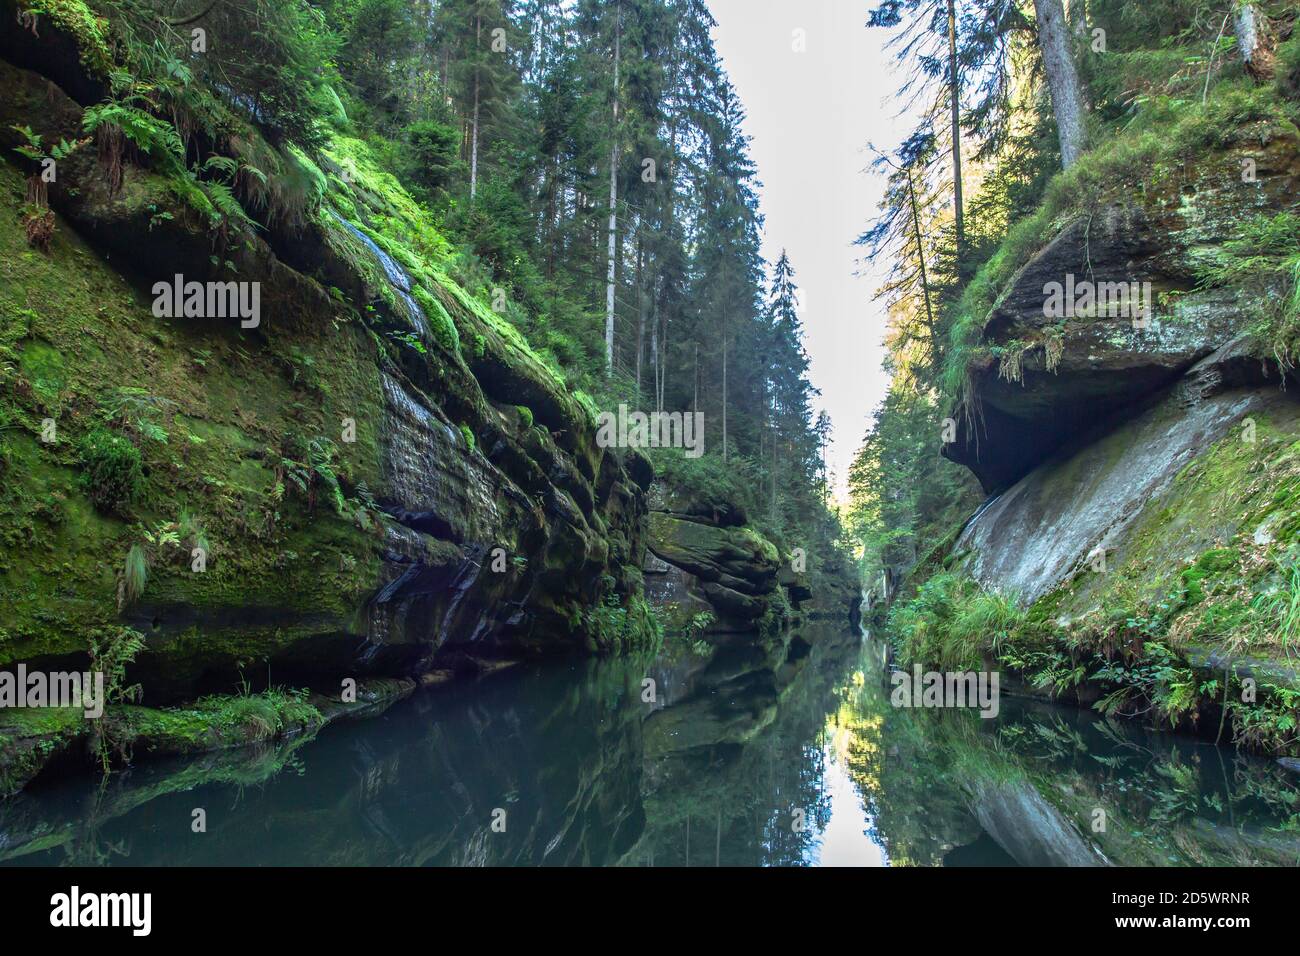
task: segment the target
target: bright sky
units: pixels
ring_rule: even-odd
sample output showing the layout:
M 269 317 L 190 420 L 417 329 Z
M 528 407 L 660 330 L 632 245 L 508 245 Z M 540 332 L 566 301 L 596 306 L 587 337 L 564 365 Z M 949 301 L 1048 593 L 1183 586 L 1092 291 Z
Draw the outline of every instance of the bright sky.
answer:
M 872 410 L 884 395 L 888 380 L 881 367 L 885 317 L 883 304 L 873 299 L 884 265 L 859 277 L 861 249 L 851 244 L 874 216 L 883 188 L 883 177 L 868 171 L 868 141 L 887 150 L 896 146 L 910 130 L 890 95 L 898 86 L 892 55 L 881 48 L 890 32 L 865 27 L 868 12 L 879 0 L 706 0 L 718 22 L 714 43 L 748 113 L 746 127 L 760 178 L 762 206 L 766 219 L 764 254 L 770 264 L 787 248 L 801 292 L 812 383 L 823 392 L 818 402 L 832 417 L 834 443 L 827 456 L 840 493 L 853 457 L 864 436 Z M 795 52 L 796 30 L 803 30 L 805 51 Z

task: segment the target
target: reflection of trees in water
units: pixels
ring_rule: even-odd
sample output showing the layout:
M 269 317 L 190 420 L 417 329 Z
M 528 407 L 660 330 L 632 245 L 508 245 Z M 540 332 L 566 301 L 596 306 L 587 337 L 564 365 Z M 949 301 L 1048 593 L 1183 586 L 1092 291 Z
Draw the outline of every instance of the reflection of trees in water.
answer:
M 705 678 L 693 691 L 653 718 L 660 727 L 647 720 L 644 795 L 647 831 L 624 863 L 635 865 L 799 866 L 806 860 L 830 818 L 830 798 L 825 785 L 824 749 L 826 716 L 835 708 L 835 690 L 856 637 L 829 630 L 808 634 L 808 644 L 776 644 L 765 658 L 715 684 Z M 800 809 L 803 813 L 803 828 L 795 827 Z
M 1276 765 L 1189 738 L 1162 735 L 1083 711 L 1004 699 L 1001 720 L 985 722 L 972 712 L 892 708 L 882 674 L 869 654 L 863 658 L 863 672 L 846 686 L 834 723 L 849 738 L 839 747 L 874 824 L 871 835 L 897 864 L 939 864 L 954 847 L 973 844 L 983 829 L 977 821 L 1006 810 L 989 806 L 990 795 L 1027 794 L 1111 862 L 1136 865 L 1300 863 L 1300 792 L 1296 780 Z M 1096 810 L 1105 811 L 1106 830 L 1093 833 Z M 1063 832 L 1044 827 L 1043 840 L 1060 839 Z
M 174 763 L 142 763 L 99 788 L 88 783 L 41 789 L 0 804 L 0 859 L 46 863 L 218 864 L 258 862 L 367 865 L 580 864 L 799 865 L 811 856 L 831 817 L 826 761 L 838 762 L 862 798 L 872 838 L 895 864 L 940 864 L 958 847 L 988 846 L 990 822 L 1018 828 L 1014 805 L 1036 805 L 1115 863 L 1300 863 L 1300 803 L 1295 780 L 1275 765 L 1185 738 L 1162 736 L 1073 709 L 1004 700 L 1002 719 L 986 722 L 973 713 L 891 708 L 877 657 L 851 637 L 829 632 L 717 654 L 656 709 L 640 700 L 640 685 L 652 662 L 631 657 L 532 670 L 447 688 L 403 702 L 385 718 L 328 727 L 315 742 L 305 738 Z M 190 834 L 190 811 L 207 807 L 209 834 Z M 1091 814 L 1099 807 L 1107 814 L 1107 833 L 1091 833 Z M 509 814 L 506 833 L 489 831 L 495 807 Z M 795 829 L 795 810 L 803 810 L 805 827 Z
M 892 707 L 878 671 L 868 668 L 846 687 L 836 719 L 846 733 L 845 766 L 860 794 L 871 823 L 869 837 L 883 848 L 892 865 L 939 865 L 948 850 L 975 840 L 979 831 L 958 781 L 961 762 L 954 750 L 936 747 L 936 720 L 955 725 L 946 731 L 954 736 L 970 729 L 959 726 L 968 715 L 946 712 L 905 710 Z

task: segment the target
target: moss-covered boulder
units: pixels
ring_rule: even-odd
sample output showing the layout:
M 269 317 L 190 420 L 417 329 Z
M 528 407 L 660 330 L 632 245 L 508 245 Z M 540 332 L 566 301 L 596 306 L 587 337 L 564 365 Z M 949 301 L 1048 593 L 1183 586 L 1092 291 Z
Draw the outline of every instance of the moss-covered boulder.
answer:
M 784 619 L 789 603 L 777 580 L 781 562 L 777 548 L 757 531 L 744 526 L 714 524 L 702 517 L 686 517 L 684 512 L 653 511 L 649 515 L 646 535 L 647 561 L 643 567 L 649 599 L 665 611 L 671 627 L 722 634 L 753 629 L 763 620 Z M 661 503 L 682 498 L 663 492 L 657 484 L 652 491 L 652 500 Z M 715 512 L 726 521 L 733 521 L 737 509 L 726 506 Z

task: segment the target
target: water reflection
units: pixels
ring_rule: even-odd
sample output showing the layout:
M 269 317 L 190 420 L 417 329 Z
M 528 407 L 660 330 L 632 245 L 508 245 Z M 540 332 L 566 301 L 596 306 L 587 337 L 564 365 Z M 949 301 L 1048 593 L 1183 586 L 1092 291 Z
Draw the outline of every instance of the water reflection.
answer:
M 700 657 L 686 650 L 675 659 L 603 661 L 534 668 L 420 695 L 366 721 L 329 727 L 316 739 L 211 755 L 199 761 L 143 763 L 100 788 L 86 778 L 38 787 L 0 805 L 0 860 L 10 863 L 346 865 L 915 865 L 1294 864 L 1300 861 L 1300 790 L 1279 766 L 1199 742 L 1146 732 L 1071 709 L 1004 699 L 1000 718 L 890 707 L 878 649 L 852 635 L 811 631 L 763 645 L 746 642 Z M 192 809 L 206 809 L 208 833 L 191 833 Z M 504 833 L 490 826 L 503 810 Z

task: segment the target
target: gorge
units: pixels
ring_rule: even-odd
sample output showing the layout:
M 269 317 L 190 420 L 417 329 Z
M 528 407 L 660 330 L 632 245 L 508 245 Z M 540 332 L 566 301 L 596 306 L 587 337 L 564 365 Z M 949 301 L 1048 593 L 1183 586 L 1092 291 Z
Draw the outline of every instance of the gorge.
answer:
M 888 31 L 929 104 L 901 145 L 876 155 L 880 213 L 857 241 L 884 279 L 878 328 L 888 389 L 846 474 L 837 474 L 804 323 L 858 320 L 808 306 L 787 251 L 771 252 L 743 105 L 712 43 L 718 24 L 703 1 L 224 0 L 200 10 L 163 0 L 0 0 L 0 485 L 0 672 L 96 678 L 94 706 L 0 703 L 0 863 L 16 866 L 702 866 L 1280 866 L 1300 863 L 1300 46 L 1292 4 L 1255 3 L 1239 37 L 1190 0 L 1155 0 L 1147 14 L 1117 0 L 889 0 L 864 6 L 864 27 Z

